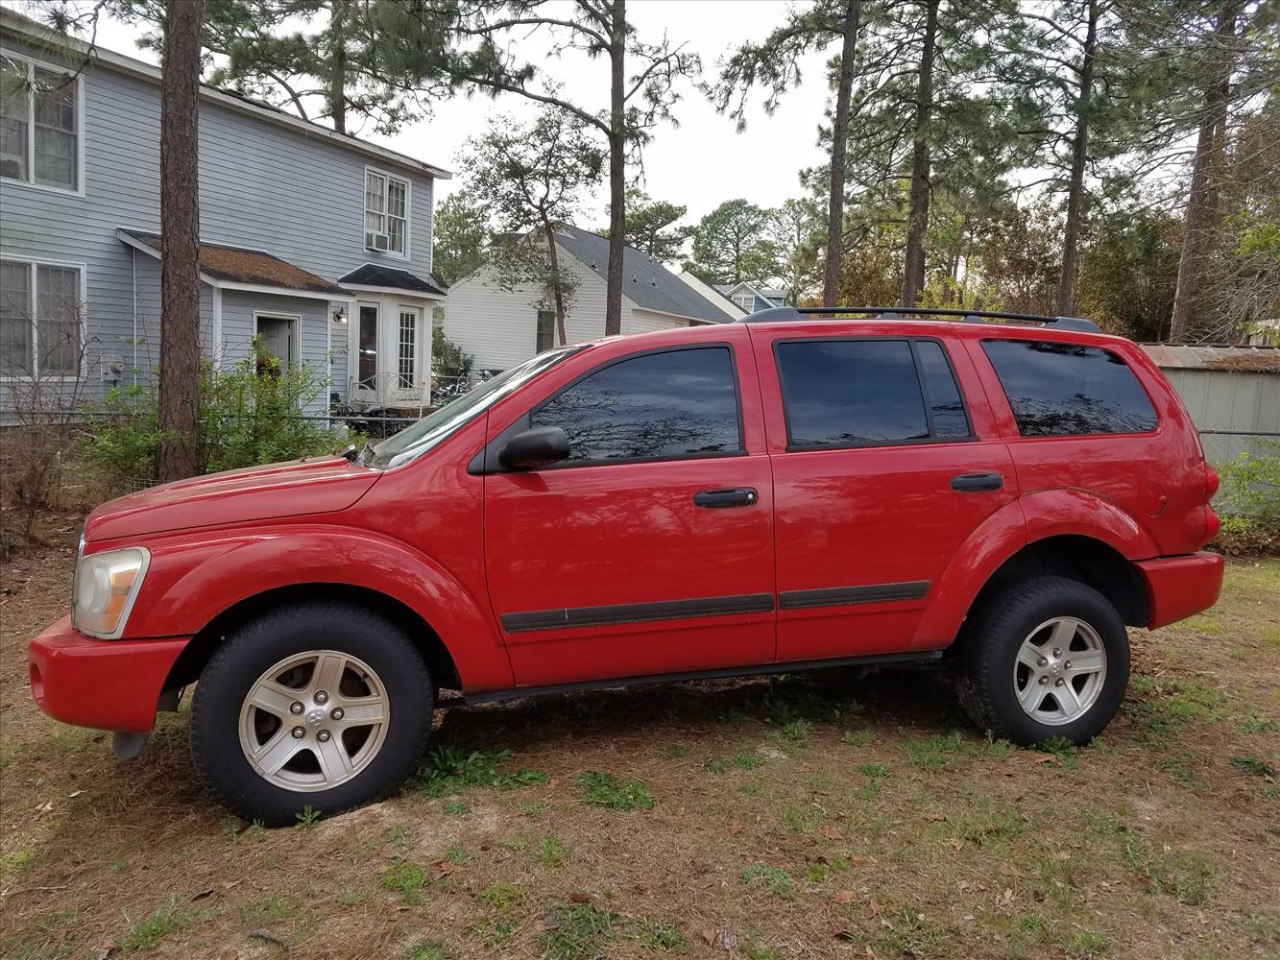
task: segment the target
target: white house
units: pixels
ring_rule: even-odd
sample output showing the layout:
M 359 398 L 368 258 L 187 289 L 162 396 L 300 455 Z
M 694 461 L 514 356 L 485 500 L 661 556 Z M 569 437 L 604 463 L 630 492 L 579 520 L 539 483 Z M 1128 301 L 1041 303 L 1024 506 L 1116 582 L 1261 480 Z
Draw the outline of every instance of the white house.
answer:
M 445 306 L 444 330 L 447 337 L 475 357 L 476 369 L 505 369 L 558 344 L 554 313 L 541 303 L 542 291 L 532 285 L 504 291 L 492 267 L 485 266 L 451 286 Z M 630 334 L 697 325 L 731 322 L 741 315 L 727 300 L 722 307 L 637 248 L 624 248 L 624 289 L 621 333 Z M 566 227 L 557 233 L 557 246 L 562 265 L 579 281 L 572 304 L 565 317 L 566 338 L 571 344 L 603 337 L 606 308 L 608 239 L 575 227 Z
M 755 286 L 744 282 L 733 284 L 716 284 L 715 289 L 748 313 L 786 305 L 790 290 L 783 288 L 769 288 Z

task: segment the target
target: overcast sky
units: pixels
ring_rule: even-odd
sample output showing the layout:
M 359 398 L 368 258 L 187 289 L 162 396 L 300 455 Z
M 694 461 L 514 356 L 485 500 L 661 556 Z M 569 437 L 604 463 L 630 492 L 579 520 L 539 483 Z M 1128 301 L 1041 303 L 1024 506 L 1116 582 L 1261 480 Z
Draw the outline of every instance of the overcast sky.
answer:
M 737 134 L 733 120 L 718 114 L 691 81 L 680 81 L 682 100 L 673 110 L 680 126 L 660 126 L 644 155 L 645 188 L 651 196 L 688 206 L 687 222 L 694 222 L 725 200 L 743 196 L 760 205 L 773 206 L 801 193 L 798 171 L 824 162 L 816 141 L 828 98 L 824 64 L 835 48 L 808 56 L 803 68 L 804 84 L 787 97 L 773 116 L 766 116 L 756 95 L 745 132 Z M 628 0 L 629 16 L 643 40 L 657 40 L 665 32 L 674 43 L 684 42 L 703 59 L 703 78 L 715 78 L 717 61 L 733 46 L 746 40 L 763 38 L 785 16 L 785 0 Z M 466 139 L 483 132 L 491 115 L 502 113 L 520 119 L 530 117 L 537 107 L 521 98 L 508 95 L 492 101 L 485 97 L 463 98 L 437 104 L 432 115 L 392 137 L 367 137 L 394 149 L 454 171 L 456 179 L 439 184 L 438 200 L 459 187 L 465 178 L 457 156 Z M 595 109 L 608 103 L 608 62 L 573 52 L 558 60 L 547 58 L 548 36 L 539 32 L 519 39 L 520 52 L 536 62 L 545 62 L 545 73 L 561 83 L 567 95 Z M 98 44 L 115 51 L 154 61 L 153 55 L 136 47 L 139 30 L 115 20 L 100 24 Z M 602 186 L 582 225 L 590 227 L 604 224 L 606 188 Z M 27 6 L 12 0 L 2 0 L 8 6 Z

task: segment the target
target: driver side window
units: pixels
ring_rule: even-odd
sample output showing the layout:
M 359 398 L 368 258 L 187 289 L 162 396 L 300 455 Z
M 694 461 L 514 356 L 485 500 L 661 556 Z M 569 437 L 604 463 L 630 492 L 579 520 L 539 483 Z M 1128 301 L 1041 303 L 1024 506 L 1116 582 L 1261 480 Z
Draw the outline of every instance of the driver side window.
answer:
M 531 427 L 556 426 L 565 431 L 571 447 L 568 462 L 582 464 L 723 456 L 743 453 L 737 385 L 731 349 L 719 345 L 640 354 L 604 366 L 571 385 L 531 414 Z

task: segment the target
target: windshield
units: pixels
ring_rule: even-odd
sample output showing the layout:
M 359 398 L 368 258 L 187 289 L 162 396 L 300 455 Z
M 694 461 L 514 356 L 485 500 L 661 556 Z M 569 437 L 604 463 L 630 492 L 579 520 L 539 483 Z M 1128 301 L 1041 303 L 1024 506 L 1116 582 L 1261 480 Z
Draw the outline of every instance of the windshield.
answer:
M 584 347 L 572 346 L 542 353 L 523 363 L 507 370 L 457 398 L 411 426 L 376 445 L 366 463 L 378 469 L 389 469 L 411 461 L 437 445 L 476 416 L 535 377 L 566 359 Z

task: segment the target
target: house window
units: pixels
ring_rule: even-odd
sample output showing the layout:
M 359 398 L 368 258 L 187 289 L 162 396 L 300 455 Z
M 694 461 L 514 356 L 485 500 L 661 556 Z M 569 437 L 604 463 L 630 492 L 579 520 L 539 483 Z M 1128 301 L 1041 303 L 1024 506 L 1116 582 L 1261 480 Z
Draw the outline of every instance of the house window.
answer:
M 376 390 L 377 382 L 378 319 L 379 315 L 378 306 L 371 304 L 360 304 L 358 314 L 358 378 L 361 385 Z
M 553 311 L 547 310 L 537 310 L 536 337 L 536 352 L 540 353 L 550 349 L 554 346 L 555 338 L 555 315 Z
M 399 315 L 398 372 L 399 387 L 403 389 L 414 388 L 416 379 L 416 351 L 417 311 L 401 311 Z
M 81 272 L 79 268 L 0 259 L 0 375 L 12 377 L 74 377 L 79 375 L 82 353 L 81 312 Z
M 407 256 L 409 186 L 407 182 L 372 170 L 366 170 L 365 213 L 366 247 Z
M 65 73 L 46 69 L 6 55 L 0 58 L 0 177 L 70 190 L 79 190 L 79 146 L 80 80 Z
M 753 293 L 748 292 L 736 294 L 732 300 L 742 309 L 750 312 L 754 311 L 756 299 Z

